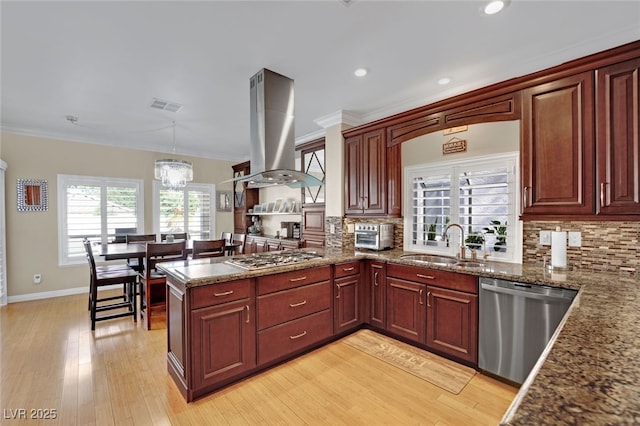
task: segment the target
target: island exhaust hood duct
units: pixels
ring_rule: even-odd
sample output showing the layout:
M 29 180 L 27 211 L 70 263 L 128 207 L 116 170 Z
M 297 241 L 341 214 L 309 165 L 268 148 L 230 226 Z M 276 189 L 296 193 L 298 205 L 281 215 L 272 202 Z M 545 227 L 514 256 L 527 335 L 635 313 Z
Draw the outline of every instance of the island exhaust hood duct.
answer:
M 251 142 L 250 175 L 233 179 L 233 181 L 247 182 L 248 188 L 257 188 L 276 185 L 286 185 L 293 188 L 316 186 L 324 185 L 324 182 L 311 175 L 295 170 L 294 109 L 294 84 L 293 80 L 267 69 L 263 69 L 250 78 L 250 132 Z

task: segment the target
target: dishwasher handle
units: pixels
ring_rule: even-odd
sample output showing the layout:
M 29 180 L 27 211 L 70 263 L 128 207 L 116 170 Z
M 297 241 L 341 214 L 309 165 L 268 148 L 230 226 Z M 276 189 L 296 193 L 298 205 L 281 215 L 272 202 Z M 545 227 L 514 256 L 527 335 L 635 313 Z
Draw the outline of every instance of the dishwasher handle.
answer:
M 534 299 L 546 301 L 555 301 L 560 302 L 567 301 L 571 301 L 573 297 L 564 297 L 564 290 L 562 295 L 553 295 L 541 294 L 531 291 L 507 288 L 494 285 L 490 284 L 482 283 L 481 286 L 482 290 L 492 292 L 505 294 L 525 297 L 530 299 Z

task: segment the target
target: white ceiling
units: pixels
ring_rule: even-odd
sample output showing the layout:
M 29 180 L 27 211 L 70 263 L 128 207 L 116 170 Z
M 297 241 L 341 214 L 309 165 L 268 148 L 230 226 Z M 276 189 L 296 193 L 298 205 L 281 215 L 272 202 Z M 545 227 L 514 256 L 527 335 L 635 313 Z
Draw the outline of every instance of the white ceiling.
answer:
M 342 1 L 145 1 L 127 2 L 73 1 L 4 1 L 0 1 L 1 27 L 1 121 L 2 131 L 166 152 L 172 152 L 172 120 L 176 121 L 176 153 L 239 161 L 249 159 L 249 78 L 263 67 L 295 79 L 295 121 L 297 142 L 321 136 L 322 128 L 315 121 L 341 112 L 357 121 L 366 122 L 640 39 L 640 1 L 513 1 L 500 15 L 484 16 L 479 12 L 482 1 L 351 1 L 348 6 Z M 177 114 L 149 108 L 154 97 L 184 105 Z M 362 65 L 371 71 L 363 80 L 353 76 L 353 70 Z M 437 79 L 446 76 L 453 80 L 448 86 L 438 86 Z M 78 117 L 75 124 L 65 119 L 69 115 Z

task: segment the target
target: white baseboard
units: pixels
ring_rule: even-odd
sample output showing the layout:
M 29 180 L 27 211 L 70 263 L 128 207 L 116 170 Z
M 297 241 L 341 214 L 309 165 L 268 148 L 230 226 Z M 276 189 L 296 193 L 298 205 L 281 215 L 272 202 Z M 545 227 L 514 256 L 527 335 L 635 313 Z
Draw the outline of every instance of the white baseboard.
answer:
M 82 287 L 79 287 L 67 289 L 50 291 L 12 296 L 7 296 L 7 303 L 12 303 L 36 300 L 58 297 L 80 294 L 88 294 L 88 289 L 87 285 Z M 115 285 L 100 287 L 98 291 L 113 289 L 122 288 L 122 284 L 115 284 Z

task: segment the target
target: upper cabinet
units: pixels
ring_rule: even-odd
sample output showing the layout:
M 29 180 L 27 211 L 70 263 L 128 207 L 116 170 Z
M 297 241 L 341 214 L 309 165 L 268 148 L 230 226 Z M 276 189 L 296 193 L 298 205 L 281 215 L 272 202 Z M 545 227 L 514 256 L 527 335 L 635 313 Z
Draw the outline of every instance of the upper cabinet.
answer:
M 345 168 L 345 214 L 349 216 L 400 216 L 400 192 L 401 178 L 400 149 L 399 145 L 387 148 L 385 128 L 357 134 L 351 134 L 346 137 L 344 154 Z
M 594 95 L 593 72 L 585 72 L 580 74 L 529 88 L 523 90 L 522 109 L 521 165 L 522 169 L 521 181 L 522 209 L 523 215 L 532 214 L 586 214 L 593 213 L 594 204 L 593 177 L 594 152 L 593 127 L 593 103 Z
M 614 215 L 625 214 L 640 214 L 639 148 L 640 138 L 640 58 L 597 69 L 596 74 L 596 98 L 597 116 L 596 121 L 597 137 L 596 141 L 597 153 L 596 187 L 597 191 L 597 213 Z
M 302 208 L 301 239 L 304 240 L 306 247 L 325 247 L 325 185 L 312 187 L 302 188 Z M 300 152 L 301 161 L 302 167 L 301 171 L 310 174 L 324 182 L 326 177 L 325 158 L 325 138 L 317 139 L 297 146 L 296 150 Z
M 248 215 L 248 209 L 259 203 L 259 189 L 250 189 L 246 187 L 246 183 L 235 181 L 233 184 L 233 191 L 234 233 L 247 233 L 248 227 L 252 225 L 251 219 Z M 234 178 L 246 176 L 250 174 L 250 162 L 249 161 L 232 166 Z

